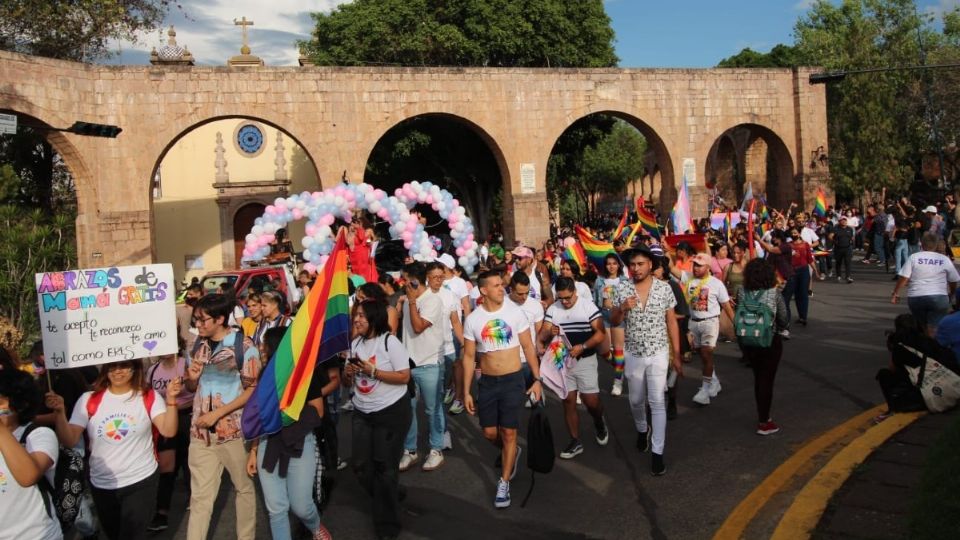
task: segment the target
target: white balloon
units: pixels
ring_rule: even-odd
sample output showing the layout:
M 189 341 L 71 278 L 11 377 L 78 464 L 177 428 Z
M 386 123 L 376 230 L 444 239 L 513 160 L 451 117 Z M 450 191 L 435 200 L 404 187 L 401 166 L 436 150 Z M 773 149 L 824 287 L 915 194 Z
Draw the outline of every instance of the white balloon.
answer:
M 309 236 L 305 236 L 301 241 L 302 244 L 304 248 L 310 248 L 314 241 L 313 237 Z

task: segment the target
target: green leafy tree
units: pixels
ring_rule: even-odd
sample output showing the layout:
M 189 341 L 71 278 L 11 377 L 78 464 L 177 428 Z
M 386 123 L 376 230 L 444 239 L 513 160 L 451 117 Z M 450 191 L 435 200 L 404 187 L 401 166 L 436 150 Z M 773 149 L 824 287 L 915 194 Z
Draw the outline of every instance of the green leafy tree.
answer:
M 778 44 L 771 49 L 768 53 L 763 53 L 755 51 L 749 48 L 745 48 L 735 55 L 720 61 L 717 66 L 723 68 L 765 68 L 792 67 L 800 65 L 800 56 L 796 48 L 792 46 L 782 44 Z

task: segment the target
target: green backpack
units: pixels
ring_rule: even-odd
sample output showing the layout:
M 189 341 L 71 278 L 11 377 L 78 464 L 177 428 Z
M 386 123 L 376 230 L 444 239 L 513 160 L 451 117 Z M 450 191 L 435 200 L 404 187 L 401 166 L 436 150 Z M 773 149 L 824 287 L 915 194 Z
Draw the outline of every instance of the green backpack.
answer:
M 767 347 L 771 346 L 774 330 L 774 313 L 766 303 L 762 301 L 763 291 L 757 291 L 749 292 L 744 289 L 741 302 L 737 306 L 735 313 L 734 326 L 735 333 L 740 345 L 748 347 Z

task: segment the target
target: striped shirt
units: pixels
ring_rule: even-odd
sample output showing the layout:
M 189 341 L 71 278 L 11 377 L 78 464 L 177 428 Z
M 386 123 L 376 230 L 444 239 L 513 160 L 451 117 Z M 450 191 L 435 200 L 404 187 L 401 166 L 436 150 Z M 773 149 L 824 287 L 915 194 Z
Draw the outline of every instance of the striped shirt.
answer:
M 576 304 L 566 309 L 559 300 L 548 308 L 545 315 L 544 322 L 560 327 L 572 346 L 582 345 L 592 337 L 594 331 L 591 325 L 594 321 L 601 318 L 601 312 L 589 298 L 578 295 Z M 596 352 L 592 349 L 587 349 L 583 352 L 582 357 L 592 356 Z

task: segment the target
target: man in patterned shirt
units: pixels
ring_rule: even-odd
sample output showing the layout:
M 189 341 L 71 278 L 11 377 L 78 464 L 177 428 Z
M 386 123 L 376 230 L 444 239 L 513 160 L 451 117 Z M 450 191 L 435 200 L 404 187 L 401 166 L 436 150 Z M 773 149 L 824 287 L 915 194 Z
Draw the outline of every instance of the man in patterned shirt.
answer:
M 666 414 L 664 395 L 669 362 L 671 358 L 676 372 L 681 375 L 679 330 L 674 309 L 676 300 L 670 287 L 666 282 L 655 279 L 653 273 L 656 263 L 654 255 L 645 247 L 625 251 L 623 256 L 631 277 L 631 282 L 619 284 L 614 293 L 614 307 L 611 314 L 611 324 L 625 323 L 625 376 L 630 387 L 629 400 L 638 435 L 637 448 L 642 454 L 651 446 L 651 473 L 657 477 L 666 471 L 663 455 L 665 442 Z M 648 427 L 645 406 L 648 402 L 651 410 L 652 436 L 648 439 Z

